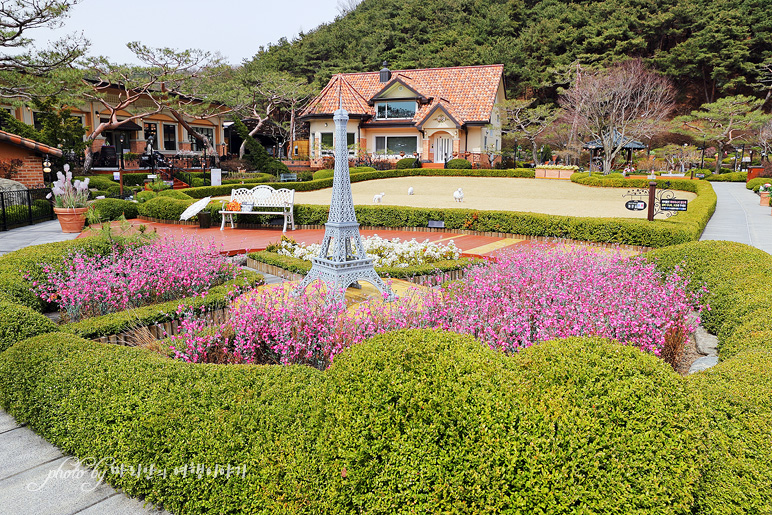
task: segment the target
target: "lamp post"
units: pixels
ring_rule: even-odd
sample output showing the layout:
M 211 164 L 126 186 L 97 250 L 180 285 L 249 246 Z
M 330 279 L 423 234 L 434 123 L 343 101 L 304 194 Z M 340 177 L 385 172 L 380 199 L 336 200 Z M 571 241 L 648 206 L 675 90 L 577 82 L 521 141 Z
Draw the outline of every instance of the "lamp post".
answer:
M 120 169 L 123 170 L 124 168 L 124 162 L 123 147 L 125 139 L 125 137 L 123 133 L 121 133 L 119 139 L 119 143 L 120 143 L 119 147 L 120 165 Z
M 51 173 L 51 164 L 48 153 L 47 155 L 46 153 L 43 163 L 44 179 L 44 181 L 48 180 L 48 182 L 52 182 L 50 175 Z
M 222 150 L 221 157 L 225 157 L 226 155 L 226 151 L 227 147 L 225 142 L 222 142 L 221 144 Z
M 206 169 L 206 165 L 207 155 L 206 150 L 207 150 L 206 146 L 204 146 L 203 151 L 202 170 L 203 171 L 207 170 Z

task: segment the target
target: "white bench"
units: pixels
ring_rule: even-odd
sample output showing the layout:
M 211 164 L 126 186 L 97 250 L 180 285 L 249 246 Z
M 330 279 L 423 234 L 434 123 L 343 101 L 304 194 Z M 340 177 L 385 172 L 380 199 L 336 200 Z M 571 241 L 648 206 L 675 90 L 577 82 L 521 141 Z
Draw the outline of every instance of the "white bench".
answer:
M 224 230 L 226 220 L 230 220 L 231 228 L 234 228 L 233 215 L 282 215 L 284 219 L 283 232 L 286 232 L 288 220 L 295 231 L 294 215 L 293 211 L 295 190 L 283 188 L 277 190 L 267 185 L 258 185 L 251 189 L 239 188 L 232 190 L 229 202 L 237 201 L 242 205 L 247 204 L 253 204 L 253 211 L 227 211 L 225 200 L 219 213 L 223 216 L 220 230 Z M 279 208 L 283 211 L 265 211 L 269 208 Z

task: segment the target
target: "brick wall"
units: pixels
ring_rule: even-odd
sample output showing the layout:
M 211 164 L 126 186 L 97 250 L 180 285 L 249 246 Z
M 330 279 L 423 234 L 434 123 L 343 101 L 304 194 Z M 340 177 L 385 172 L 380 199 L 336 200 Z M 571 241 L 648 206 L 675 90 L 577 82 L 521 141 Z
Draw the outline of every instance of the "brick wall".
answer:
M 43 184 L 44 180 L 43 167 L 43 157 L 32 151 L 27 149 L 15 146 L 5 142 L 0 142 L 0 160 L 5 161 L 10 161 L 17 158 L 23 162 L 17 173 L 11 177 L 11 179 L 20 182 L 28 187 L 35 187 Z

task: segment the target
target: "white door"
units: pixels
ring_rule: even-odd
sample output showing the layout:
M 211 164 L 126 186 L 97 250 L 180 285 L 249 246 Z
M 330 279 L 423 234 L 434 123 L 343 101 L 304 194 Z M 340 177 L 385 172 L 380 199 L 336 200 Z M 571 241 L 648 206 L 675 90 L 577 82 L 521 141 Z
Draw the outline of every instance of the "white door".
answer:
M 443 163 L 450 159 L 452 155 L 452 138 L 447 135 L 439 135 L 435 137 L 434 146 L 434 163 Z

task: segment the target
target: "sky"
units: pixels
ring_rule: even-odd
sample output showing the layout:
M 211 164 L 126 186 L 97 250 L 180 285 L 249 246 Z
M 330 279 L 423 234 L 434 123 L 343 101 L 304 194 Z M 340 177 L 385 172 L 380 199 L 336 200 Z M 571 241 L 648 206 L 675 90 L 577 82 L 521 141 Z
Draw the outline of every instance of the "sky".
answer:
M 45 46 L 45 42 L 73 32 L 81 33 L 91 41 L 90 55 L 107 55 L 115 63 L 139 64 L 125 45 L 131 41 L 138 41 L 150 47 L 171 47 L 179 50 L 197 48 L 213 52 L 218 51 L 232 64 L 237 64 L 255 55 L 261 45 L 266 46 L 285 36 L 289 41 L 301 31 L 307 32 L 323 23 L 331 22 L 339 13 L 337 0 L 246 0 L 237 1 L 209 0 L 131 0 L 127 2 L 107 2 L 95 0 L 81 0 L 71 11 L 62 28 L 54 30 L 40 29 L 29 34 L 35 39 L 37 48 Z

